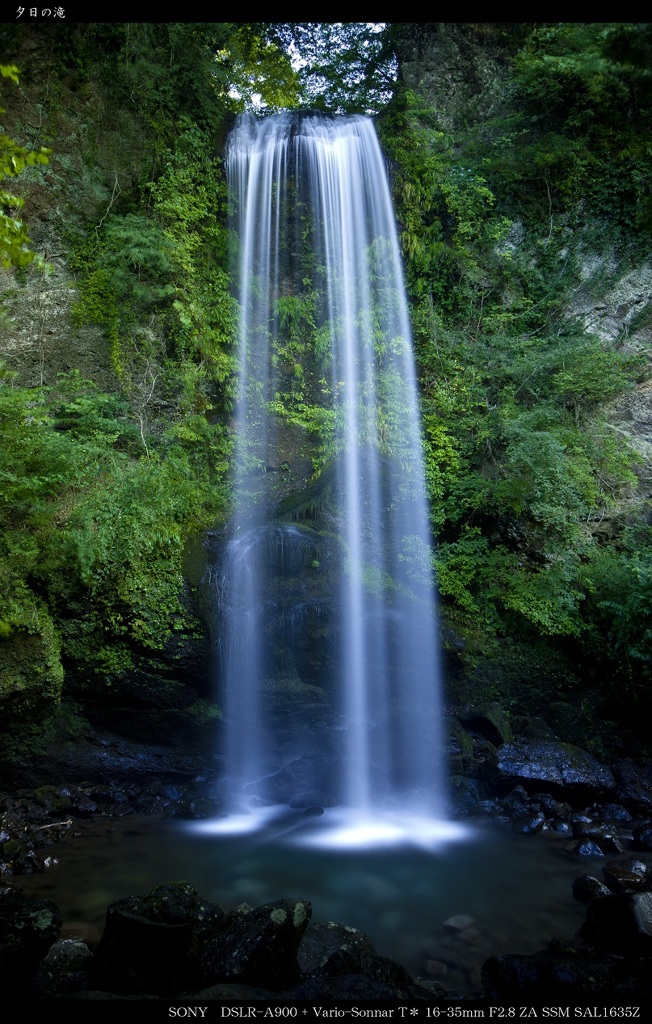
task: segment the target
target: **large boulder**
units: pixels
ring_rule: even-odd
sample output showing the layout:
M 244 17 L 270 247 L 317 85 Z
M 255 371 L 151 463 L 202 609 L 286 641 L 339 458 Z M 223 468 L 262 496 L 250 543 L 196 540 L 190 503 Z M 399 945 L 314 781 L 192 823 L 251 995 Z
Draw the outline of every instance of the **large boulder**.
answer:
M 628 758 L 615 764 L 613 770 L 616 782 L 618 799 L 629 806 L 633 805 L 645 814 L 649 814 L 652 807 L 652 770 L 650 766 L 640 767 Z
M 587 904 L 599 897 L 609 896 L 610 892 L 609 888 L 594 876 L 588 875 L 583 875 L 574 879 L 572 886 L 573 897 L 580 902 Z
M 301 941 L 298 952 L 298 961 L 301 972 L 305 977 L 317 974 L 332 974 L 335 960 L 344 956 L 349 958 L 350 962 L 360 962 L 366 957 L 373 956 L 376 952 L 373 943 L 365 934 L 354 928 L 333 922 L 315 922 L 309 924 Z
M 553 741 L 534 741 L 520 740 L 510 744 L 504 744 L 498 751 L 498 769 L 503 777 L 511 779 L 515 778 L 569 787 L 579 787 L 596 790 L 611 789 L 615 787 L 615 781 L 611 771 L 585 750 L 571 744 Z
M 603 868 L 603 876 L 606 884 L 612 893 L 627 892 L 649 892 L 652 887 L 652 876 L 648 873 L 646 865 L 639 860 L 631 858 L 624 861 L 609 862 Z
M 319 972 L 306 980 L 292 992 L 293 998 L 310 1002 L 340 1000 L 378 1000 L 412 1002 L 419 991 L 408 972 L 394 960 L 376 954 L 359 959 L 356 955 L 337 953 L 331 959 L 328 972 Z M 422 998 L 427 998 L 427 994 L 422 992 Z
M 221 908 L 203 900 L 186 881 L 162 884 L 143 896 L 130 897 L 116 901 L 108 907 L 105 931 L 96 951 L 93 972 L 97 986 L 106 991 L 127 994 L 164 994 L 216 980 L 203 976 L 201 965 L 201 953 L 205 943 L 224 927 L 225 915 Z
M 466 709 L 459 717 L 461 724 L 470 732 L 479 735 L 490 741 L 495 747 L 512 740 L 512 731 L 510 723 L 505 713 L 497 703 L 485 702 Z
M 213 977 L 214 981 L 254 985 L 277 991 L 293 988 L 299 981 L 301 976 L 297 956 L 299 944 L 310 920 L 312 908 L 308 900 L 284 899 L 252 909 L 244 904 L 229 916 L 225 928 L 207 945 L 202 957 L 205 975 Z
M 0 887 L 0 982 L 5 995 L 17 988 L 22 989 L 58 936 L 62 925 L 62 917 L 53 901 L 26 898 L 20 889 L 10 886 Z
M 61 938 L 51 946 L 33 978 L 31 986 L 31 994 L 37 998 L 63 996 L 76 992 L 88 990 L 91 984 L 91 968 L 93 956 L 87 944 L 79 938 Z
M 581 930 L 582 937 L 592 946 L 601 951 L 636 957 L 652 958 L 652 892 L 622 892 L 595 899 L 589 903 L 587 910 L 587 918 Z

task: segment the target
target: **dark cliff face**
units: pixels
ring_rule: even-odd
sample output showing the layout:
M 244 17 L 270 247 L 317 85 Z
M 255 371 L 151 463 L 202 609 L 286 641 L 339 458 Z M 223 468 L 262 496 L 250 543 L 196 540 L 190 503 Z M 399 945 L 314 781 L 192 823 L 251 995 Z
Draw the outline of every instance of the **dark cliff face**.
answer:
M 75 369 L 107 391 L 120 388 L 111 360 L 106 332 L 94 324 L 74 325 L 70 314 L 79 296 L 76 284 L 77 273 L 70 259 L 73 240 L 93 225 L 99 228 L 118 202 L 134 201 L 143 166 L 146 127 L 135 110 L 113 105 L 101 76 L 101 54 L 96 67 L 74 68 L 74 29 L 56 31 L 50 27 L 33 25 L 12 34 L 5 25 L 5 55 L 20 68 L 20 84 L 2 80 L 3 127 L 7 134 L 28 149 L 50 148 L 49 165 L 26 170 L 10 187 L 25 202 L 21 215 L 27 223 L 34 250 L 46 262 L 43 270 L 30 269 L 22 275 L 8 267 L 0 271 L 4 314 L 0 355 L 20 383 L 29 387 L 54 384 L 57 374 Z
M 567 172 L 551 148 L 560 141 L 550 131 L 541 112 L 532 106 L 516 70 L 534 26 L 527 24 L 426 23 L 397 25 L 393 31 L 399 64 L 400 93 L 410 92 L 428 118 L 428 126 L 449 136 L 454 157 L 473 166 L 480 153 L 486 169 L 484 173 L 500 204 L 514 220 L 506 244 L 516 250 L 523 245 L 527 195 L 538 180 L 545 238 L 549 248 L 554 243 L 561 202 L 554 189 L 566 189 L 566 202 L 574 205 L 573 233 L 558 241 L 561 261 L 573 250 L 580 260 L 577 279 L 563 298 L 562 316 L 579 319 L 582 329 L 608 343 L 623 343 L 646 349 L 652 341 L 649 317 L 641 316 L 650 301 L 652 292 L 649 263 L 642 254 L 625 256 L 603 217 L 591 214 L 587 197 L 578 186 L 573 196 L 572 185 L 557 181 Z M 509 183 L 507 170 L 489 156 L 492 150 L 509 154 L 514 132 L 529 146 L 539 142 L 551 151 L 541 164 L 523 165 L 521 182 Z M 571 61 L 551 49 L 551 82 L 556 68 L 555 59 Z M 623 100 L 622 121 L 633 120 L 633 110 Z M 555 133 L 566 131 L 559 117 L 555 123 Z M 596 167 L 602 155 L 594 146 Z M 630 230 L 628 241 L 635 243 L 635 233 Z M 615 205 L 610 215 L 615 219 L 619 215 Z M 537 229 L 528 223 L 530 233 Z
M 472 124 L 479 129 L 485 122 L 509 108 L 513 92 L 510 80 L 509 58 L 516 51 L 525 33 L 522 25 L 447 23 L 408 24 L 397 27 L 396 46 L 402 84 L 419 95 L 423 102 L 436 114 L 442 130 L 454 132 L 459 128 Z

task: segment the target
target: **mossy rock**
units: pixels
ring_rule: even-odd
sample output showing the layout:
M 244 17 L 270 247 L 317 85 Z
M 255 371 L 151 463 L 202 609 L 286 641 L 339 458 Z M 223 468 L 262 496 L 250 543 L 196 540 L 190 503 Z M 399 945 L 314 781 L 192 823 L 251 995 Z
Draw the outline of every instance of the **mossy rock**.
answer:
M 60 659 L 60 647 L 58 634 L 47 612 L 42 608 L 34 606 L 34 624 L 28 629 L 15 629 L 0 638 L 0 706 L 5 724 L 15 715 L 19 717 L 41 714 L 47 707 L 51 708 L 59 702 L 63 680 L 63 670 Z

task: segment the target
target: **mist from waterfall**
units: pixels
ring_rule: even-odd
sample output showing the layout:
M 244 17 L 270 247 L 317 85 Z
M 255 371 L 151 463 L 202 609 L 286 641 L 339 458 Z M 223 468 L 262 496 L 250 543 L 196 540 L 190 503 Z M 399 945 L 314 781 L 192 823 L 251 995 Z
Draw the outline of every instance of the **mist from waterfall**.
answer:
M 233 205 L 234 275 L 240 309 L 234 528 L 223 562 L 220 672 L 230 786 L 234 803 L 255 792 L 257 783 L 284 766 L 292 739 L 274 725 L 274 653 L 283 648 L 284 670 L 300 694 L 302 681 L 327 693 L 333 709 L 329 728 L 314 738 L 314 752 L 302 726 L 300 752 L 314 761 L 327 746 L 325 777 L 337 803 L 365 821 L 381 811 L 439 818 L 444 811 L 437 627 L 418 403 L 410 329 L 398 242 L 385 164 L 370 118 L 284 114 L 262 119 L 240 117 L 228 142 L 227 167 Z M 318 436 L 308 439 L 323 477 L 331 474 L 328 530 L 282 514 L 283 498 L 292 491 L 290 467 L 305 434 L 281 408 L 291 388 L 320 412 Z M 297 648 L 298 597 L 291 607 L 282 582 L 269 585 L 271 562 L 276 581 L 296 577 L 308 630 Z M 310 595 L 309 574 L 325 573 L 319 543 L 330 543 L 330 593 L 318 600 Z M 294 633 L 281 643 L 273 614 L 274 591 L 289 604 L 283 622 L 294 622 Z M 332 646 L 329 679 L 308 677 L 320 643 Z M 311 315 L 301 322 L 293 295 L 302 289 L 311 296 Z

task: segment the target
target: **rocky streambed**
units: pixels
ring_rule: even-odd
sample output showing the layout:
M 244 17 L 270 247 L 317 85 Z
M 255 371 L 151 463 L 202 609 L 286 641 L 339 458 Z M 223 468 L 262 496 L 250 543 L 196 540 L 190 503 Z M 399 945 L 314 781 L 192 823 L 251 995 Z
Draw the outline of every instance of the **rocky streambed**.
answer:
M 496 709 L 484 707 L 465 711 L 450 758 L 462 770 L 451 777 L 455 814 L 467 833 L 448 853 L 440 850 L 357 854 L 357 868 L 342 853 L 291 850 L 280 836 L 215 841 L 201 834 L 201 824 L 221 815 L 219 773 L 206 769 L 193 777 L 187 767 L 166 762 L 164 754 L 100 742 L 95 778 L 1 795 L 0 979 L 5 989 L 35 998 L 142 997 L 165 999 L 189 994 L 207 999 L 376 1000 L 481 1006 L 513 1001 L 584 1005 L 595 998 L 607 1005 L 640 1004 L 652 996 L 652 781 L 648 770 L 627 759 L 605 766 L 585 751 L 550 737 L 501 735 Z M 327 794 L 302 790 L 300 763 L 267 781 L 295 824 L 329 812 Z M 84 877 L 93 876 L 93 909 L 83 905 Z M 112 864 L 130 865 L 116 884 Z M 536 896 L 539 889 L 542 916 L 535 929 Z M 203 876 L 197 869 L 199 846 L 207 866 Z M 515 923 L 527 929 L 528 941 L 509 927 Z

